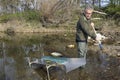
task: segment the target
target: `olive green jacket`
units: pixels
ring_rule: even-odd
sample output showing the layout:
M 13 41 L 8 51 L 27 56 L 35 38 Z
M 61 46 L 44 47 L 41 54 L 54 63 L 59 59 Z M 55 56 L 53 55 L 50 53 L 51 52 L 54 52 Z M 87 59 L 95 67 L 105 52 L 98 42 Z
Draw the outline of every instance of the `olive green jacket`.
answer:
M 87 42 L 88 36 L 89 36 L 94 39 L 96 38 L 96 35 L 91 25 L 91 21 L 89 20 L 87 20 L 87 19 L 83 13 L 79 15 L 81 16 L 80 17 L 77 23 L 76 30 L 76 42 Z

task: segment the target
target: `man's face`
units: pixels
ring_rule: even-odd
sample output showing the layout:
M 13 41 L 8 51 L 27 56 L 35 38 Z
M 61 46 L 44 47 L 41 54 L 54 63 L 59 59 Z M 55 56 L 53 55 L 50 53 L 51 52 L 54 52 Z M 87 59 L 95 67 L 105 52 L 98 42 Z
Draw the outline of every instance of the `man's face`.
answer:
M 94 10 L 90 10 L 88 9 L 86 10 L 85 11 L 85 15 L 87 19 L 90 19 L 92 15 L 93 11 Z

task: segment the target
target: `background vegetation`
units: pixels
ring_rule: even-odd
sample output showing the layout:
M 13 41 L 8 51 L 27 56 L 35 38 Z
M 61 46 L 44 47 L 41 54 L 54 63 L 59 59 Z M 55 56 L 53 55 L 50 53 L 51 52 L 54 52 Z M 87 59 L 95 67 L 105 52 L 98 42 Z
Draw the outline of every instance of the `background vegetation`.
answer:
M 41 27 L 53 27 L 64 26 L 66 27 L 71 26 L 75 26 L 77 19 L 78 21 L 80 11 L 82 11 L 82 10 L 87 3 L 88 3 L 92 4 L 95 8 L 95 9 L 99 11 L 105 12 L 109 15 L 104 16 L 104 18 L 105 18 L 109 20 L 111 18 L 113 20 L 117 20 L 114 22 L 117 22 L 117 25 L 120 25 L 120 0 L 51 0 L 53 1 L 49 0 L 1 0 L 0 3 L 1 8 L 0 9 L 0 23 L 6 23 L 10 21 L 15 20 L 27 22 L 34 22 L 41 23 Z M 99 17 L 103 18 L 103 17 L 98 14 L 93 17 Z M 108 4 L 104 6 L 102 5 L 106 3 Z

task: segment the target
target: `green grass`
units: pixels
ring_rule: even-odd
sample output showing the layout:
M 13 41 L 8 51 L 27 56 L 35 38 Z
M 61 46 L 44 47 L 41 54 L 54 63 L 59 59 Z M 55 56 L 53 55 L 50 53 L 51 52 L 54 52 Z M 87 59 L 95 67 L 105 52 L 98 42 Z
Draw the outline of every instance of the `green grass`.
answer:
M 28 11 L 16 13 L 12 14 L 8 14 L 6 13 L 0 16 L 0 23 L 5 23 L 11 20 L 18 19 L 16 20 L 20 20 L 33 21 L 40 21 L 41 15 L 40 13 L 36 11 L 28 10 Z

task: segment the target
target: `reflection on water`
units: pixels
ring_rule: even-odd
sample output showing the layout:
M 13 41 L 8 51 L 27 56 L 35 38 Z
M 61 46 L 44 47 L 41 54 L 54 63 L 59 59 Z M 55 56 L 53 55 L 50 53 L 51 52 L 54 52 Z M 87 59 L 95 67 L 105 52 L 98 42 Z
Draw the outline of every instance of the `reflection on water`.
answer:
M 15 80 L 15 70 L 16 72 L 15 67 L 15 62 L 13 58 L 11 57 L 7 57 L 5 46 L 5 45 L 4 41 L 2 44 L 1 42 L 1 55 L 2 57 L 0 59 L 0 72 L 1 72 L 0 76 L 0 80 Z
M 67 36 L 64 36 L 64 34 L 30 34 L 27 35 L 17 34 L 14 36 L 6 36 L 0 40 L 0 80 L 46 80 L 47 78 L 46 70 L 45 72 L 44 69 L 40 69 L 34 70 L 30 68 L 28 62 L 28 57 L 31 60 L 38 58 L 45 55 L 50 55 L 50 53 L 55 51 L 58 52 L 62 53 L 64 56 L 71 57 L 77 57 L 77 53 L 76 46 L 74 39 L 75 39 L 75 35 L 73 33 L 71 34 L 65 34 Z M 65 74 L 62 72 L 56 72 L 51 69 L 51 80 L 55 80 L 55 78 L 57 78 L 56 80 L 63 80 L 60 78 L 64 77 L 64 80 L 66 79 L 67 80 L 119 80 L 120 78 L 119 76 L 120 72 L 120 61 L 118 58 L 114 57 L 110 57 L 109 55 L 105 54 L 100 51 L 96 52 L 92 50 L 89 50 L 88 52 L 87 59 L 87 63 L 85 67 L 83 68 L 77 69 Z M 75 46 L 75 48 L 71 48 L 65 47 L 70 44 L 74 44 Z M 55 69 L 59 70 L 58 68 Z

